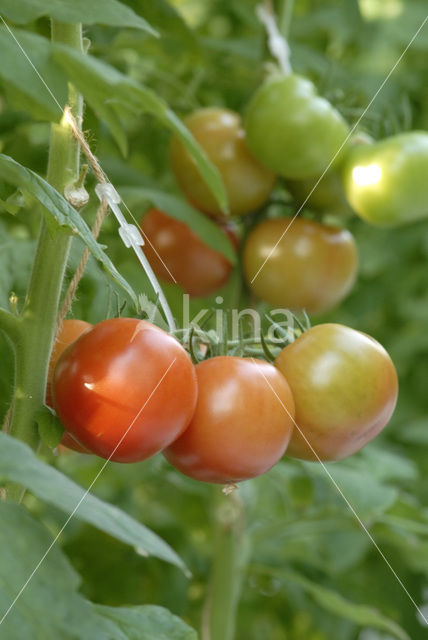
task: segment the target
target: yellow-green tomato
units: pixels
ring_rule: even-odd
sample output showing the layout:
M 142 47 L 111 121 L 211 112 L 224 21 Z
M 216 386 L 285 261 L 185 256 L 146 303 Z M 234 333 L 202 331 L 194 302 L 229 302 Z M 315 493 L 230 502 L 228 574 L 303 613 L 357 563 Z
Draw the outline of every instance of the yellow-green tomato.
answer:
M 248 149 L 240 116 L 235 112 L 222 108 L 206 108 L 195 111 L 183 121 L 219 171 L 224 183 L 229 204 L 229 208 L 231 216 L 239 216 L 252 212 L 262 205 L 268 198 L 275 182 L 275 175 L 259 163 Z M 189 201 L 198 209 L 210 215 L 222 217 L 222 213 L 217 202 L 202 178 L 193 159 L 178 138 L 174 137 L 171 144 L 170 158 L 172 170 L 181 189 Z
M 295 310 L 305 309 L 309 313 L 317 313 L 328 310 L 342 300 L 353 286 L 357 274 L 358 260 L 357 250 L 352 234 L 347 230 L 327 226 L 301 218 L 294 219 L 287 217 L 263 221 L 253 229 L 246 240 L 243 255 L 243 265 L 245 277 L 250 288 L 258 297 L 273 306 Z
M 347 124 L 339 112 L 324 98 L 318 95 L 314 85 L 306 78 L 293 74 L 288 76 L 280 75 L 273 77 L 258 89 L 249 103 L 245 123 L 248 145 L 256 157 L 267 167 L 284 177 L 299 180 L 321 175 L 345 142 L 349 129 Z
M 342 459 L 358 451 L 376 436 L 387 424 L 395 408 L 398 392 L 397 376 L 393 362 L 387 352 L 377 341 L 366 334 L 340 324 L 321 324 L 306 331 L 294 342 L 283 349 L 274 363 L 288 381 L 295 401 L 295 415 L 296 425 L 286 455 L 307 460 L 320 460 L 325 461 Z
M 428 217 L 428 132 L 414 131 L 399 134 L 369 145 L 358 145 L 351 149 L 343 167 L 343 182 L 346 196 L 351 206 L 360 217 L 372 224 L 387 227 L 398 225 Z

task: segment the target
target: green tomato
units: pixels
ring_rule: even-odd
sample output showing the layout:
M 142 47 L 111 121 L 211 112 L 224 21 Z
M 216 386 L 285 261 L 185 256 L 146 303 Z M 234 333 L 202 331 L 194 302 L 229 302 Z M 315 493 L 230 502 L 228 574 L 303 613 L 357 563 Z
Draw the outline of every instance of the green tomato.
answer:
M 312 177 L 311 179 L 299 180 L 286 180 L 286 189 L 289 191 L 298 207 L 303 207 L 319 212 L 325 212 L 331 214 L 351 213 L 350 207 L 346 199 L 341 181 L 340 175 L 334 169 L 326 173 L 318 184 L 319 176 Z
M 380 226 L 389 227 L 411 222 L 428 217 L 428 132 L 415 131 L 399 134 L 369 145 L 359 145 L 351 149 L 343 167 L 343 182 L 346 196 L 351 206 L 359 216 L 368 222 Z
M 319 177 L 327 167 L 346 140 L 349 130 L 348 125 L 338 111 L 325 99 L 317 95 L 315 87 L 308 79 L 293 74 L 288 76 L 274 76 L 258 89 L 249 104 L 245 124 L 248 145 L 256 157 L 267 167 L 286 178 L 303 180 L 315 176 Z

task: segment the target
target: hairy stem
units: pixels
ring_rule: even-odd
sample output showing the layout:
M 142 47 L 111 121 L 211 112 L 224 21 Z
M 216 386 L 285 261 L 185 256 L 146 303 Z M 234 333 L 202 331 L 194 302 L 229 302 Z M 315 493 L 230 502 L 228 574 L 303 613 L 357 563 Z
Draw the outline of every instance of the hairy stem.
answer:
M 10 433 L 36 449 L 38 445 L 38 434 L 34 419 L 34 414 L 44 402 L 49 358 L 55 334 L 59 300 L 72 236 L 52 224 L 48 225 L 43 216 L 41 224 L 33 267 L 23 310 L 19 320 L 20 328 L 20 339 L 15 344 L 16 361 L 15 382 L 15 393 Z M 59 191 L 63 192 L 65 185 L 79 177 L 79 148 L 64 117 L 59 124 L 53 123 L 51 127 L 47 181 Z M 52 21 L 52 42 L 65 43 L 83 52 L 81 25 L 68 24 Z M 69 102 L 73 113 L 78 121 L 81 117 L 82 105 L 81 100 L 74 88 L 69 86 Z

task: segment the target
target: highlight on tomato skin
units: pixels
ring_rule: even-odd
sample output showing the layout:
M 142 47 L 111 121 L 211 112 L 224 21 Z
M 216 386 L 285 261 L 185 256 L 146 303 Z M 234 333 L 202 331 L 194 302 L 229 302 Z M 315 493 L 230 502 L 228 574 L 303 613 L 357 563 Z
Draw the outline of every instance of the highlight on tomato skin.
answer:
M 195 410 L 197 395 L 197 383 L 195 369 L 187 353 L 177 340 L 161 329 L 149 322 L 132 318 L 114 318 L 99 323 L 64 352 L 57 364 L 54 374 L 54 407 L 63 426 L 80 444 L 101 457 L 120 462 L 135 462 L 143 460 L 162 450 L 181 434 L 189 423 Z
M 398 382 L 396 370 L 388 353 L 375 339 L 363 333 L 339 324 L 321 324 L 312 327 L 283 349 L 275 360 L 275 366 L 286 376 L 294 397 L 296 412 L 296 425 L 286 455 L 312 461 L 330 461 L 343 459 L 357 452 L 380 433 L 392 416 L 398 398 Z
M 140 222 L 140 227 L 146 242 L 144 248 L 144 252 L 158 278 L 163 281 L 171 283 L 176 282 L 187 293 L 192 297 L 202 297 L 210 295 L 225 285 L 229 278 L 233 267 L 223 254 L 206 245 L 189 226 L 158 209 L 152 208 L 145 213 Z M 223 227 L 223 231 L 231 240 L 236 247 L 237 239 L 236 233 L 229 227 Z
M 198 384 L 198 399 L 194 416 L 185 432 L 163 452 L 168 461 L 183 474 L 200 481 L 222 484 L 234 483 L 261 475 L 275 465 L 285 452 L 293 430 L 294 404 L 292 393 L 285 377 L 272 365 L 260 360 L 230 356 L 215 356 L 196 365 Z
M 275 174 L 260 163 L 248 148 L 244 129 L 239 114 L 228 109 L 217 107 L 210 107 L 197 110 L 184 119 L 185 124 L 219 172 L 225 187 L 231 216 L 240 216 L 248 214 L 258 209 L 268 199 L 276 180 Z M 193 159 L 179 139 L 174 136 L 171 143 L 170 157 L 171 167 L 179 186 L 186 197 L 197 209 L 211 216 L 225 217 L 214 196 L 202 178 Z

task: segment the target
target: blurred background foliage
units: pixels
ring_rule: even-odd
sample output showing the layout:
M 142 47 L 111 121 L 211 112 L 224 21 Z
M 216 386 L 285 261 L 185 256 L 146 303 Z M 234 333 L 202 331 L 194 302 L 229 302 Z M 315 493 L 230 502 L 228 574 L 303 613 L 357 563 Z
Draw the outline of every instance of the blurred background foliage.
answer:
M 237 640 L 331 640 L 383 640 L 398 638 L 424 639 L 427 632 L 412 603 L 322 468 L 313 464 L 284 460 L 265 476 L 241 485 L 240 492 L 245 506 L 248 564 L 244 574 Z M 341 322 L 375 336 L 390 352 L 400 376 L 400 397 L 395 415 L 384 433 L 359 454 L 344 462 L 326 466 L 418 605 L 428 610 L 428 472 L 428 266 L 428 222 L 392 230 L 378 230 L 351 216 L 342 220 L 355 235 L 360 255 L 360 272 L 355 288 L 341 307 L 311 320 Z M 109 464 L 93 491 L 122 508 L 158 532 L 180 553 L 194 574 L 191 580 L 157 560 L 138 557 L 128 547 L 83 524 L 72 521 L 63 536 L 63 547 L 83 578 L 82 591 L 94 601 L 107 604 L 161 603 L 200 629 L 208 583 L 213 542 L 211 525 L 217 489 L 178 476 L 160 456 L 139 465 Z M 158 92 L 180 116 L 200 106 L 223 105 L 244 114 L 246 104 L 266 72 L 267 51 L 264 34 L 255 14 L 256 2 L 231 0 L 126 0 L 128 4 L 161 32 L 158 40 L 138 30 L 93 26 L 85 28 L 93 54 Z M 285 13 L 294 70 L 308 76 L 353 124 L 360 116 L 422 22 L 428 6 L 424 0 L 296 0 L 291 20 Z M 143 187 L 174 193 L 178 192 L 168 165 L 169 133 L 151 117 L 120 114 L 129 144 L 128 157 L 123 157 L 105 123 L 87 106 L 84 127 L 105 171 L 118 189 L 134 188 L 135 201 L 125 201 L 137 220 L 146 207 Z M 406 129 L 428 129 L 428 26 L 424 27 L 360 123 L 359 128 L 377 139 Z M 29 272 L 40 213 L 34 202 L 0 183 L 0 303 L 6 305 L 12 290 L 21 302 Z M 7 82 L 3 80 L 0 101 L 0 149 L 44 176 L 45 172 L 49 124 L 39 107 L 28 102 Z M 73 308 L 73 315 L 92 322 L 133 309 L 94 261 L 90 263 Z M 151 294 L 141 270 L 131 254 L 121 245 L 114 220 L 108 217 L 100 237 L 114 262 L 138 292 Z M 54 458 L 58 467 L 87 487 L 103 462 L 91 457 L 70 454 Z M 0 414 L 7 410 L 13 374 L 13 360 L 8 344 L 0 335 Z M 59 529 L 64 516 L 28 498 L 28 505 L 40 515 L 52 533 Z M 227 306 L 247 301 L 238 273 L 221 294 Z M 176 316 L 181 315 L 181 292 L 171 284 L 166 289 Z M 42 18 L 24 28 L 48 37 L 49 20 Z M 69 269 L 71 277 L 83 246 L 76 240 Z M 214 298 L 191 302 L 192 312 L 214 303 Z M 97 201 L 93 198 L 84 215 L 91 222 Z M 401 636 L 393 621 L 408 633 Z M 283 10 L 286 2 L 277 2 L 277 10 Z M 369 606 L 378 610 L 374 620 Z

